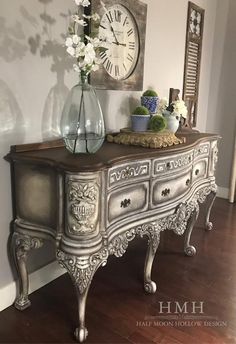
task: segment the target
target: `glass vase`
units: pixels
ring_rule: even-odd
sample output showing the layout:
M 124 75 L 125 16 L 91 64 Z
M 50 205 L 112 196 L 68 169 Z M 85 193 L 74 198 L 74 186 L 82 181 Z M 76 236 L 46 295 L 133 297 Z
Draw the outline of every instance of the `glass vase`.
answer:
M 90 85 L 89 85 L 87 76 L 81 74 L 81 78 L 80 83 L 74 86 L 69 93 L 62 112 L 61 123 L 61 134 L 65 143 L 66 148 L 72 153 L 95 153 L 103 144 L 105 136 L 105 128 L 102 110 L 94 88 Z

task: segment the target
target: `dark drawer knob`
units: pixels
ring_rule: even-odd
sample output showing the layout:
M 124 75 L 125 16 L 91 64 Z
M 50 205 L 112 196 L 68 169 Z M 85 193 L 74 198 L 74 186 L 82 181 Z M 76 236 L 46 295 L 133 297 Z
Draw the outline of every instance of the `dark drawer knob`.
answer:
M 120 207 L 123 208 L 127 208 L 130 204 L 131 206 L 131 200 L 129 199 L 123 199 L 125 200 L 121 201 L 121 203 Z
M 166 163 L 166 168 L 169 169 L 171 168 L 171 163 L 169 162 Z
M 168 196 L 170 193 L 170 189 L 165 188 L 167 189 L 163 190 L 161 195 L 164 197 Z
M 197 176 L 199 174 L 200 170 L 198 169 L 195 170 L 195 175 Z
M 186 186 L 189 186 L 190 184 L 190 179 L 187 179 L 186 182 Z

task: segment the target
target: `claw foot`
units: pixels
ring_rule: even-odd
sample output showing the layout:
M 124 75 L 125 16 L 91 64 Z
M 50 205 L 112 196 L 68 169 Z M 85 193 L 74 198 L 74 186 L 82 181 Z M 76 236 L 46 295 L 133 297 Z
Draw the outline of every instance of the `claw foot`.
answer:
M 187 246 L 185 249 L 185 254 L 188 256 L 194 256 L 196 253 L 196 248 L 193 246 Z
M 31 303 L 29 299 L 27 298 L 29 297 L 20 297 L 16 299 L 14 303 L 15 308 L 22 311 L 26 309 L 31 306 Z
M 213 225 L 212 222 L 207 222 L 205 228 L 207 229 L 205 230 L 211 231 L 213 229 Z
M 77 341 L 81 343 L 85 341 L 88 335 L 88 332 L 86 328 L 85 327 L 83 328 L 76 328 L 75 333 L 75 337 Z
M 151 282 L 147 282 L 144 284 L 144 288 L 147 293 L 154 294 L 156 292 L 157 286 L 156 288 L 156 283 L 153 281 L 149 281 Z

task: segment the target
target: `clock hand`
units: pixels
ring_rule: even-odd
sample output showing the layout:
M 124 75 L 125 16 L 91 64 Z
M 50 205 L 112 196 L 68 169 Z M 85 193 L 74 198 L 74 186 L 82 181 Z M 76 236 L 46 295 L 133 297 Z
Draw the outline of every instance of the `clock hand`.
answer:
M 114 44 L 124 46 L 126 47 L 126 44 L 121 43 L 117 42 L 111 42 Z
M 116 43 L 115 44 L 119 45 L 119 43 L 114 30 L 112 26 L 110 24 L 111 30 L 112 32 L 116 41 Z

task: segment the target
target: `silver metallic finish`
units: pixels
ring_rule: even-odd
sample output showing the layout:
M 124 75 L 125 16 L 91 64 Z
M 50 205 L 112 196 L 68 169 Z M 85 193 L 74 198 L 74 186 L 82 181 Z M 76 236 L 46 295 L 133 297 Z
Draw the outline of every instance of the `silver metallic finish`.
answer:
M 19 290 L 17 290 L 17 296 L 14 304 L 17 309 L 22 310 L 28 308 L 31 304 L 28 298 L 28 291 L 29 287 L 28 274 L 26 266 L 26 262 L 28 257 L 28 253 L 31 249 L 35 249 L 40 248 L 43 244 L 43 240 L 38 238 L 32 237 L 15 232 L 12 237 L 12 246 L 14 257 L 16 267 L 18 272 L 19 282 Z
M 21 207 L 18 206 L 15 222 L 15 231 L 12 241 L 20 282 L 20 287 L 15 304 L 16 308 L 23 310 L 31 304 L 28 298 L 28 277 L 26 267 L 27 256 L 30 249 L 40 247 L 44 239 L 52 239 L 57 249 L 57 260 L 69 273 L 77 292 L 79 325 L 75 332 L 75 337 L 81 343 L 86 339 L 88 332 L 85 325 L 85 312 L 87 295 L 93 277 L 98 268 L 106 264 L 109 255 L 120 257 L 127 251 L 130 242 L 138 236 L 149 238 L 144 270 L 144 290 L 149 293 L 155 293 L 156 285 L 151 278 L 152 266 L 160 240 L 161 232 L 171 230 L 178 235 L 185 234 L 184 251 L 187 255 L 192 256 L 196 253 L 196 249 L 190 244 L 192 231 L 199 211 L 199 203 L 203 203 L 209 197 L 206 219 L 206 226 L 210 229 L 211 225 L 209 221 L 210 213 L 216 192 L 214 170 L 217 157 L 216 138 L 192 146 L 176 153 L 164 154 L 154 158 L 145 157 L 135 160 L 115 164 L 95 172 L 83 172 L 79 173 L 66 171 L 62 173 L 55 169 L 41 166 L 39 174 L 36 165 L 32 168 L 19 165 L 15 176 L 17 197 L 16 202 L 21 202 Z M 24 194 L 26 187 L 32 200 L 37 199 L 44 200 L 41 190 L 37 183 L 31 188 L 32 176 L 38 181 L 50 180 L 52 184 L 46 196 L 50 201 L 49 220 L 44 223 L 40 214 L 35 215 L 35 210 L 29 217 L 28 213 L 31 202 L 27 201 L 27 208 L 19 195 Z M 33 210 L 37 208 L 37 201 L 33 205 Z M 32 188 L 33 194 L 29 192 Z
M 194 246 L 190 245 L 190 240 L 192 231 L 194 227 L 196 221 L 198 217 L 199 211 L 199 206 L 196 206 L 196 207 L 191 214 L 189 218 L 187 229 L 185 237 L 184 246 L 184 251 L 187 256 L 193 256 L 196 254 L 196 250 Z
M 78 302 L 78 307 L 79 327 L 75 331 L 75 336 L 78 341 L 82 342 L 87 338 L 88 332 L 85 326 L 85 312 L 87 296 L 90 285 L 95 272 L 101 266 L 105 266 L 107 262 L 108 254 L 107 248 L 104 248 L 99 252 L 90 256 L 83 256 L 79 257 L 67 254 L 57 249 L 57 259 L 60 265 L 66 269 L 69 274 L 76 289 L 77 298 Z
M 74 175 L 67 174 L 65 183 L 66 195 L 66 202 L 65 206 L 66 214 L 66 230 L 71 237 L 79 236 L 94 235 L 98 228 L 99 217 L 100 213 L 99 209 L 100 205 L 100 198 L 101 184 L 100 172 L 95 173 L 73 174 Z
M 212 191 L 208 197 L 208 199 L 209 197 L 206 211 L 205 226 L 206 230 L 210 230 L 209 231 L 213 229 L 213 225 L 212 222 L 208 221 L 210 220 L 210 216 L 211 210 L 215 200 L 217 194 L 215 190 L 213 191 Z
M 130 181 L 134 181 L 143 179 L 149 177 L 150 173 L 150 161 L 143 161 L 139 162 L 132 163 L 126 164 L 124 164 L 118 167 L 111 168 L 108 173 L 108 185 L 111 187 L 117 187 L 117 185 L 125 184 Z

